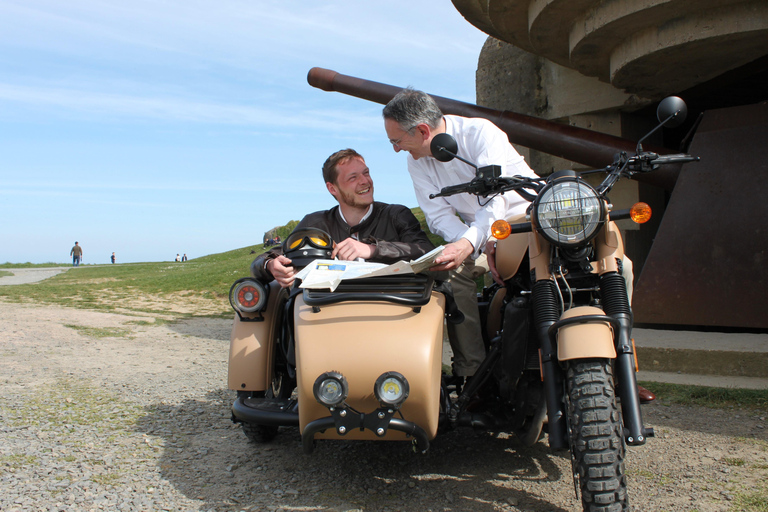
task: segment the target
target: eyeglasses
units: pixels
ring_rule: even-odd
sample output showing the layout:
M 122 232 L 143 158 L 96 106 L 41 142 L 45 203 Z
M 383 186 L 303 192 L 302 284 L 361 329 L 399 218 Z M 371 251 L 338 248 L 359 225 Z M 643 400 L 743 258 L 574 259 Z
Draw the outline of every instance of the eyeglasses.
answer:
M 405 134 L 404 136 L 397 140 L 389 139 L 389 143 L 393 145 L 394 146 L 400 146 L 400 142 L 405 138 Z M 417 125 L 405 130 L 406 134 L 407 135 L 411 135 L 411 133 L 415 127 L 419 125 Z

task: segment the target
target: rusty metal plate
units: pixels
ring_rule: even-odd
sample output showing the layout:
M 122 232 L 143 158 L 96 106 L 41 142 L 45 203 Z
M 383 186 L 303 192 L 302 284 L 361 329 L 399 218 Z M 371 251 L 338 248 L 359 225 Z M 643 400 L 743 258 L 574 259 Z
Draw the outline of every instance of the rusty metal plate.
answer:
M 690 153 L 702 157 L 700 162 L 685 165 L 679 176 L 657 234 L 636 286 L 633 304 L 637 323 L 768 329 L 768 269 L 768 156 L 765 151 L 768 140 L 768 102 L 755 105 L 708 111 L 691 145 Z

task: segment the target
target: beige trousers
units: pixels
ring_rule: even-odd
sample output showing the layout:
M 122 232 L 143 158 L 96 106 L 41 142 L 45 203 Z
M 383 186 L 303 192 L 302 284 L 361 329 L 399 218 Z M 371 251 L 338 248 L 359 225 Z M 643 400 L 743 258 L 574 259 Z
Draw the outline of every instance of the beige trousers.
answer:
M 472 376 L 484 359 L 486 354 L 482 336 L 480 315 L 477 303 L 477 291 L 475 279 L 490 271 L 485 253 L 476 260 L 468 259 L 456 270 L 438 274 L 447 274 L 447 278 L 443 277 L 451 286 L 456 304 L 465 317 L 463 322 L 459 324 L 453 324 L 448 321 L 447 328 L 449 341 L 454 355 L 453 362 L 454 375 L 463 376 Z

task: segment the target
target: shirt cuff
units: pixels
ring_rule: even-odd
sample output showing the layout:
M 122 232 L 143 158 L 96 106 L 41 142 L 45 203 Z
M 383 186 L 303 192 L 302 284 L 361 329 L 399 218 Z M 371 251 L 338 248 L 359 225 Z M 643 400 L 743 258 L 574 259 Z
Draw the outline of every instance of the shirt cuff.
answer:
M 474 251 L 471 255 L 471 259 L 476 259 L 481 255 L 484 248 L 485 242 L 485 238 L 476 227 L 469 227 L 461 237 L 466 239 L 473 245 Z

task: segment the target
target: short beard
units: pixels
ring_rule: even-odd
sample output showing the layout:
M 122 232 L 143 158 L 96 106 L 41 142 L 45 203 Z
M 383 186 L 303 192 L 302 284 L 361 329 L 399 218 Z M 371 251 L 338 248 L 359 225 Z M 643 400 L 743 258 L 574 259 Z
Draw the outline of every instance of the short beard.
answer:
M 340 191 L 342 202 L 347 205 L 351 207 L 368 207 L 372 202 L 367 200 L 363 201 L 354 193 L 347 193 Z

